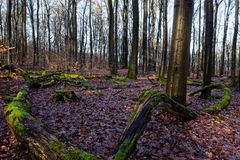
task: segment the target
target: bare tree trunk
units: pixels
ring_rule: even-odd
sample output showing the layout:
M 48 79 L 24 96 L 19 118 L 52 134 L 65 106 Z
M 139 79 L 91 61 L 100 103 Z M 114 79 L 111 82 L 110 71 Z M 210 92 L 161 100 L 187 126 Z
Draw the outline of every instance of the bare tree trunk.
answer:
M 36 53 L 36 65 L 40 64 L 39 63 L 39 45 L 40 31 L 40 26 L 39 13 L 40 3 L 39 5 L 39 0 L 37 0 L 37 36 L 36 41 L 37 39 L 36 46 L 37 46 Z
M 168 74 L 167 86 L 167 90 L 166 91 L 168 95 L 176 101 L 182 104 L 186 104 L 186 86 L 188 70 L 188 63 L 186 63 L 187 58 L 188 59 L 190 51 L 191 32 L 192 18 L 194 4 L 192 0 L 183 1 L 181 0 L 175 0 L 174 7 L 174 14 L 172 42 L 170 60 Z
M 22 38 L 22 42 L 21 55 L 21 59 L 20 63 L 21 65 L 25 65 L 27 53 L 27 41 L 26 26 L 26 0 L 22 0 L 22 26 L 21 24 L 22 29 L 21 27 L 22 31 L 21 34 Z
M 147 71 L 147 53 L 148 55 L 147 48 L 147 28 L 148 24 L 147 26 L 148 14 L 148 1 L 146 0 L 143 1 L 144 5 L 144 9 L 143 24 L 143 36 L 142 45 L 143 65 L 143 73 L 146 73 Z
M 8 34 L 7 39 L 8 37 L 7 43 L 9 44 L 6 44 L 10 47 L 12 44 L 11 45 L 12 33 L 12 28 L 11 21 L 12 17 L 11 19 L 12 15 L 11 17 L 12 13 L 11 15 L 12 9 L 12 0 L 8 0 L 7 5 L 7 17 L 6 15 L 7 23 L 7 36 Z M 8 64 L 12 63 L 11 52 L 12 51 L 8 51 Z
M 204 63 L 204 68 L 203 83 L 203 87 L 205 87 L 211 84 L 212 68 L 212 53 L 213 27 L 213 0 L 206 0 L 204 1 L 205 17 L 205 38 Z M 206 90 L 202 92 L 201 96 L 202 98 L 206 98 L 210 96 L 211 94 L 211 90 Z
M 235 0 L 235 21 L 234 32 L 233 36 L 232 49 L 232 56 L 231 69 L 231 73 L 232 85 L 235 86 L 236 84 L 236 79 L 235 81 L 236 75 L 236 50 L 237 42 L 238 30 L 238 26 L 239 10 L 239 0 Z
M 198 39 L 198 56 L 197 60 L 198 58 L 197 67 L 197 77 L 196 78 L 198 79 L 200 75 L 201 67 L 201 26 L 200 28 L 201 24 L 201 3 L 202 5 L 201 0 L 199 0 L 199 14 L 198 19 L 199 17 L 198 21 L 199 19 L 199 24 Z
M 89 21 L 90 35 L 89 39 L 90 37 L 90 69 L 92 69 L 93 65 L 93 42 L 92 38 L 93 40 L 92 35 L 92 0 L 90 0 L 89 3 L 90 3 L 89 10 Z
M 126 69 L 128 66 L 128 8 L 129 0 L 123 0 L 123 6 L 124 4 L 123 9 L 123 30 L 122 45 L 123 43 L 122 49 L 123 47 L 122 53 L 123 51 L 122 55 L 123 53 L 122 64 L 124 69 Z
M 74 59 L 74 61 L 77 57 L 77 47 L 78 49 L 77 44 L 77 4 L 76 0 L 72 0 L 72 33 L 73 31 L 72 35 L 73 43 L 72 41 L 73 49 L 72 47 Z
M 36 48 L 37 50 L 36 41 L 35 31 L 34 18 L 34 13 L 33 4 L 32 0 L 29 0 L 29 9 L 31 24 L 32 30 L 32 34 L 33 48 L 33 68 L 36 64 L 36 51 L 37 53 Z
M 138 69 L 138 51 L 139 33 L 139 11 L 138 0 L 132 0 L 133 19 L 133 26 L 132 31 L 133 35 L 132 40 L 132 52 L 131 54 L 129 66 L 128 73 L 127 77 L 131 79 L 137 79 Z
M 226 42 L 227 36 L 228 26 L 229 20 L 230 10 L 231 0 L 228 0 L 228 3 L 226 9 L 226 14 L 224 24 L 224 31 L 223 35 L 222 48 L 221 63 L 220 71 L 220 75 L 221 77 L 224 73 L 224 62 L 225 56 Z
M 108 44 L 108 49 L 109 59 L 108 61 L 111 74 L 115 75 L 116 73 L 117 75 L 116 65 L 115 65 L 114 48 L 114 15 L 113 11 L 112 0 L 108 0 L 109 17 L 109 27 Z
M 83 66 L 85 66 L 85 61 L 86 63 L 85 58 L 85 52 L 83 52 L 84 43 L 86 42 L 84 42 L 85 36 L 84 37 L 85 31 L 85 13 L 87 5 L 87 3 L 85 3 L 85 6 L 83 10 L 82 17 L 82 30 L 81 35 L 80 50 L 80 56 L 78 60 L 80 64 L 81 68 Z
M 166 72 L 167 60 L 167 55 L 168 39 L 168 35 L 167 16 L 168 0 L 163 0 L 163 41 L 162 56 L 162 61 L 161 66 L 162 64 L 161 71 L 161 77 L 165 77 L 164 76 Z
M 118 0 L 115 0 L 115 22 L 114 20 L 115 24 L 115 38 L 114 36 L 115 42 L 115 60 L 116 70 L 118 67 Z
M 213 57 L 212 70 L 212 74 L 215 75 L 215 70 L 217 69 L 215 69 L 216 53 L 215 54 L 216 50 L 215 52 L 216 48 L 216 42 L 217 34 L 216 36 L 217 27 L 218 11 L 219 6 L 223 1 L 224 0 L 220 0 L 218 3 L 218 0 L 215 0 L 214 7 L 214 16 L 213 27 L 214 25 L 213 30 L 213 53 L 212 51 Z

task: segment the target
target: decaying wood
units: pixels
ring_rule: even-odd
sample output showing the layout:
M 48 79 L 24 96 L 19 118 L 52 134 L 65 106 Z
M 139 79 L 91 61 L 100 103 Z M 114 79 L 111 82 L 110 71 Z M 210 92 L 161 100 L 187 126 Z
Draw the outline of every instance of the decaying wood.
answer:
M 204 112 L 209 113 L 211 114 L 216 113 L 224 109 L 230 104 L 231 100 L 231 90 L 223 84 L 221 83 L 217 84 L 212 84 L 205 87 L 199 90 L 192 92 L 187 95 L 192 96 L 196 94 L 206 90 L 221 89 L 223 90 L 224 94 L 223 96 L 217 104 L 211 105 L 207 107 L 202 110 Z
M 31 108 L 26 99 L 30 89 L 30 83 L 26 83 L 23 87 L 18 93 L 17 96 L 13 98 L 11 102 L 7 104 L 4 108 L 4 116 L 9 126 L 17 139 L 24 145 L 26 145 L 29 150 L 35 158 L 46 160 L 68 160 L 77 159 L 90 160 L 101 159 L 94 155 L 78 149 L 77 148 L 69 147 L 63 143 L 58 140 L 54 135 L 52 135 L 50 131 L 46 129 L 42 123 L 38 121 L 33 117 L 31 116 L 30 112 L 30 108 Z
M 145 127 L 150 120 L 151 118 L 151 111 L 156 108 L 160 106 L 158 105 L 162 102 L 165 104 L 161 105 L 162 109 L 180 117 L 186 120 L 195 119 L 197 116 L 197 114 L 171 99 L 170 97 L 165 94 L 163 94 L 158 91 L 146 91 L 140 96 L 139 103 L 130 117 L 128 121 L 127 127 L 126 127 L 122 137 L 121 138 L 120 142 L 116 148 L 114 154 L 115 152 L 114 158 L 117 160 L 124 160 L 128 158 L 133 150 L 134 150 L 136 143 L 138 139 L 141 135 Z

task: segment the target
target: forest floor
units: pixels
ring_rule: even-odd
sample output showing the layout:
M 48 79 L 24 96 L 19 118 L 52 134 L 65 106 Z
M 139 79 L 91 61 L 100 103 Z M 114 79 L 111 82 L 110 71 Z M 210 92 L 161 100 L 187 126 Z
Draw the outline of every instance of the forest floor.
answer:
M 164 91 L 164 85 L 160 86 L 153 73 L 146 76 L 139 76 L 137 80 L 127 80 L 116 78 L 110 79 L 104 76 L 104 72 L 97 71 L 99 75 L 95 78 L 88 80 L 89 85 L 91 89 L 73 87 L 68 84 L 60 83 L 52 87 L 44 89 L 32 89 L 28 99 L 32 106 L 32 115 L 56 133 L 54 134 L 63 141 L 84 150 L 95 154 L 105 159 L 112 159 L 111 155 L 118 143 L 126 125 L 127 120 L 133 110 L 136 103 L 141 92 L 147 90 L 152 89 Z M 130 158 L 134 160 L 151 159 L 170 159 L 174 160 L 195 159 L 217 159 L 236 160 L 240 159 L 240 92 L 233 91 L 231 104 L 227 109 L 214 116 L 208 114 L 200 113 L 197 119 L 187 122 L 183 122 L 175 117 L 167 113 L 162 113 L 158 110 L 155 110 L 152 117 L 143 134 L 138 141 L 135 150 Z M 3 95 L 15 95 L 21 86 L 22 80 L 18 80 L 10 78 L 0 78 L 0 159 L 24 159 L 27 154 L 27 150 L 22 150 L 20 145 L 14 138 L 4 120 L 2 113 L 4 102 L 2 98 Z M 57 88 L 73 89 L 78 98 L 77 100 L 66 100 L 62 102 L 57 102 L 53 100 L 53 94 Z M 199 98 L 199 95 L 187 98 L 188 107 L 198 112 L 201 108 L 218 102 L 218 99 L 214 99 L 204 100 Z M 218 90 L 213 90 L 213 95 L 221 96 L 223 92 Z M 188 93 L 201 87 L 188 86 Z M 120 71 L 120 77 L 124 77 L 127 71 Z M 218 77 L 213 80 L 218 81 Z

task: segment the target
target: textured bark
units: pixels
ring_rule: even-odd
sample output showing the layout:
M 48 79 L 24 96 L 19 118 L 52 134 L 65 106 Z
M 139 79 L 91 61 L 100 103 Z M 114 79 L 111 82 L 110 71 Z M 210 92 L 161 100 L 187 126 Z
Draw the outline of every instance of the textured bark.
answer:
M 224 69 L 225 63 L 224 65 L 225 55 L 226 44 L 227 34 L 228 28 L 229 18 L 230 12 L 231 0 L 228 0 L 228 3 L 225 9 L 226 11 L 226 13 L 224 23 L 224 31 L 223 35 L 222 48 L 222 52 L 220 66 L 221 64 L 220 69 L 220 75 L 221 77 L 224 73 Z
M 114 53 L 114 15 L 112 3 L 112 0 L 108 0 L 109 17 L 109 27 L 108 44 L 108 48 L 109 60 L 108 58 L 109 66 L 111 74 L 116 75 L 117 73 L 117 72 Z
M 129 67 L 127 77 L 131 79 L 137 79 L 138 67 L 138 51 L 139 33 L 139 11 L 138 0 L 132 0 L 133 19 L 133 26 L 132 33 L 133 31 L 132 44 L 132 54 L 131 52 Z
M 204 58 L 204 65 L 203 82 L 203 87 L 204 87 L 211 84 L 212 68 L 212 53 L 213 27 L 213 0 L 206 0 L 204 1 L 205 15 L 205 41 Z M 201 97 L 204 98 L 206 98 L 210 96 L 211 95 L 211 91 L 209 90 L 204 90 L 202 93 Z
M 185 104 L 186 100 L 186 86 L 188 70 L 188 63 L 186 63 L 186 60 L 188 60 L 190 49 L 191 24 L 192 24 L 193 5 L 194 5 L 192 0 L 185 1 L 179 0 L 175 0 L 174 11 L 173 32 L 173 33 L 170 59 L 167 82 L 167 94 L 176 101 L 182 104 Z
M 232 47 L 232 55 L 231 70 L 231 80 L 232 86 L 236 86 L 236 52 L 237 42 L 238 30 L 238 26 L 239 10 L 239 0 L 235 0 L 235 23 L 233 36 Z
M 21 34 L 22 38 L 21 43 L 22 43 L 21 48 L 21 56 L 20 63 L 21 65 L 25 64 L 26 57 L 27 53 L 27 40 L 26 25 L 26 0 L 22 0 L 22 17 L 21 30 Z
M 161 77 L 164 77 L 165 74 L 167 69 L 167 55 L 168 39 L 168 29 L 167 22 L 168 24 L 167 19 L 167 14 L 168 4 L 168 0 L 163 0 L 163 37 L 162 52 L 162 56 L 161 71 Z
M 148 16 L 148 1 L 146 0 L 144 0 L 143 4 L 144 3 L 143 7 L 144 5 L 144 9 L 143 24 L 143 34 L 142 47 L 143 63 L 143 72 L 146 73 L 147 71 L 147 52 L 148 54 L 147 49 L 147 28 L 148 24 L 147 26 L 148 22 L 147 24 Z
M 124 4 L 123 9 L 124 7 L 123 16 L 123 35 L 122 40 L 123 48 L 122 55 L 123 53 L 122 58 L 123 56 L 122 60 L 123 69 L 124 68 L 126 69 L 128 66 L 128 51 L 129 53 L 128 48 L 128 8 L 129 0 L 123 0 L 123 6 Z

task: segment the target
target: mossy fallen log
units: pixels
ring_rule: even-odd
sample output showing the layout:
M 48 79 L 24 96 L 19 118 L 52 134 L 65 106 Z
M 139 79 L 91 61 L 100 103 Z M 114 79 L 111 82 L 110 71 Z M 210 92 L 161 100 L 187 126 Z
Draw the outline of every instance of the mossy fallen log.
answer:
M 202 83 L 198 81 L 191 80 L 187 80 L 187 85 L 194 86 L 202 86 Z
M 224 109 L 230 104 L 231 100 L 231 90 L 223 84 L 221 83 L 217 84 L 212 84 L 205 87 L 199 90 L 192 92 L 187 95 L 192 96 L 205 90 L 220 89 L 222 89 L 224 93 L 223 97 L 221 98 L 217 104 L 211 105 L 201 110 L 204 112 L 212 114 L 216 113 Z
M 65 89 L 59 89 L 61 90 L 56 90 L 53 97 L 55 101 L 63 101 L 69 99 L 77 100 L 76 99 L 78 98 L 74 92 L 73 90 Z
M 24 77 L 26 79 L 32 83 L 34 88 L 45 88 L 50 87 L 58 83 L 59 82 L 64 82 L 68 83 L 77 87 L 87 87 L 87 80 L 82 76 L 76 74 L 72 74 L 60 72 L 51 72 L 44 71 L 40 72 L 25 72 Z
M 30 88 L 30 84 L 26 83 L 14 98 L 13 98 L 11 102 L 5 105 L 3 113 L 6 120 L 11 130 L 15 136 L 20 142 L 27 147 L 32 154 L 34 158 L 32 159 L 53 160 L 97 160 L 101 158 L 76 148 L 70 147 L 61 142 L 45 128 L 43 124 L 35 119 L 30 113 L 30 106 L 27 101 L 26 98 L 29 92 Z
M 114 159 L 117 160 L 124 160 L 128 158 L 134 149 L 138 139 L 141 135 L 145 127 L 150 120 L 151 118 L 151 112 L 152 110 L 157 108 L 161 102 L 166 103 L 162 105 L 161 106 L 162 109 L 180 117 L 186 120 L 195 119 L 198 115 L 192 111 L 188 109 L 184 106 L 176 102 L 166 95 L 161 93 L 158 91 L 144 91 L 140 96 L 139 100 L 139 104 L 137 104 L 135 109 L 129 119 L 126 127 L 119 143 L 114 152 Z

